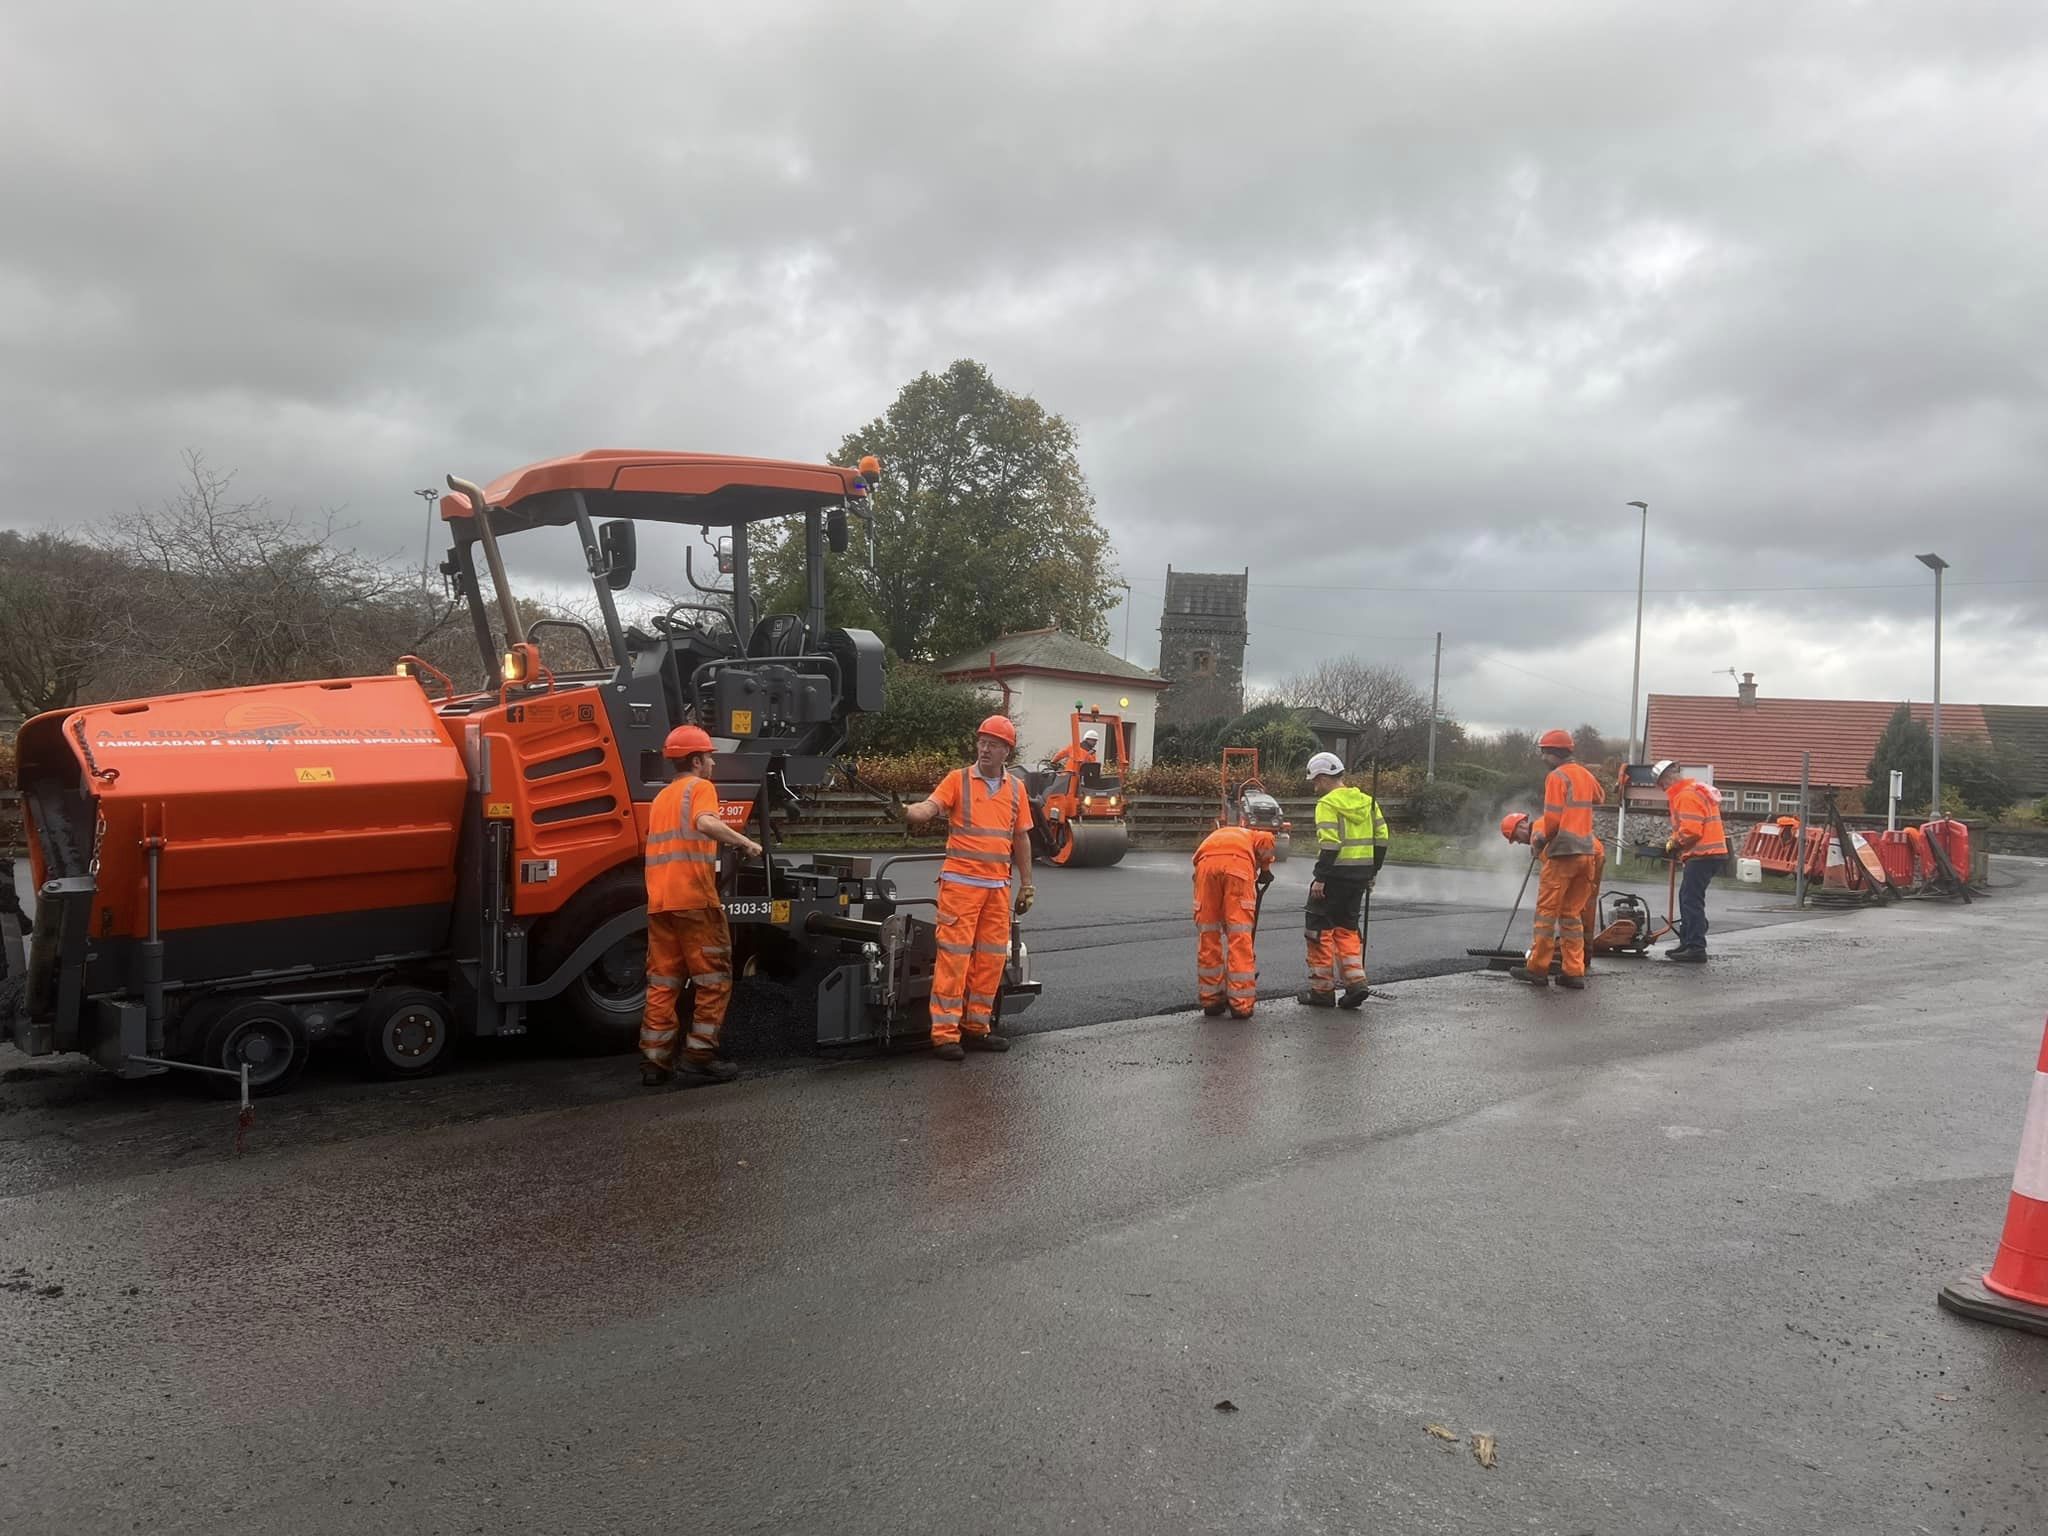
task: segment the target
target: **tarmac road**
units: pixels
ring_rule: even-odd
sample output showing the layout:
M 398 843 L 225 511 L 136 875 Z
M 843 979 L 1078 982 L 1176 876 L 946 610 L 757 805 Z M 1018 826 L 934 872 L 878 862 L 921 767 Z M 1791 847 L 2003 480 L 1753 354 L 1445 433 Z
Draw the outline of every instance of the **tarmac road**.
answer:
M 262 1110 L 247 1156 L 229 1152 L 222 1107 L 163 1098 L 0 1110 L 0 1528 L 12 1532 L 1191 1531 L 2032 1533 L 2048 1526 L 2048 1341 L 1965 1323 L 1935 1309 L 1937 1286 L 1992 1256 L 2048 990 L 2039 885 L 1967 908 L 1919 905 L 1729 934 L 1711 966 L 1613 965 L 1588 994 L 1534 993 L 1486 973 L 1397 983 L 1395 1005 L 1335 1017 L 1276 1002 L 1249 1026 L 1176 1015 L 1071 1029 L 955 1066 L 918 1056 L 762 1075 L 716 1091 L 643 1095 L 601 1062 L 551 1076 L 541 1097 L 510 1067 L 462 1091 L 333 1088 Z

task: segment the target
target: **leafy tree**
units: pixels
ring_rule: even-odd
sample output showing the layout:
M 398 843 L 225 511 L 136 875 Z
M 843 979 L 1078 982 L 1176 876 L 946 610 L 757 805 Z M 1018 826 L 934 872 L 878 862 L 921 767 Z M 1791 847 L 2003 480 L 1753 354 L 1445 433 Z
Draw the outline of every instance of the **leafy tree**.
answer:
M 1001 389 L 982 365 L 963 359 L 937 375 L 925 372 L 905 386 L 885 414 L 845 438 L 832 460 L 849 466 L 868 453 L 882 458 L 884 478 L 872 497 L 873 529 L 857 523 L 847 555 L 828 559 L 827 601 L 836 622 L 874 628 L 897 656 L 930 662 L 972 648 L 1000 633 L 1051 626 L 1101 645 L 1109 639 L 1107 614 L 1119 594 L 1111 547 L 1078 460 L 1074 427 L 1030 398 Z M 794 612 L 803 602 L 803 541 L 799 531 L 787 527 L 763 542 L 756 571 L 775 607 Z
M 999 708 L 999 702 L 983 691 L 946 684 L 927 668 L 898 661 L 887 668 L 884 711 L 856 717 L 850 733 L 850 749 L 854 756 L 900 756 L 928 753 L 959 754 L 972 744 L 978 723 Z
M 1261 776 L 1270 784 L 1302 777 L 1307 760 L 1318 748 L 1317 738 L 1288 705 L 1271 702 L 1255 708 L 1229 722 L 1219 734 L 1216 746 L 1219 754 L 1222 746 L 1253 747 L 1259 750 Z
M 1902 806 L 1926 806 L 1931 798 L 1932 740 L 1928 726 L 1914 719 L 1908 705 L 1901 703 L 1894 712 L 1879 739 L 1867 770 L 1870 802 L 1881 805 L 1888 800 L 1889 773 L 1895 770 L 1903 772 Z
M 1942 766 L 1944 803 L 1948 802 L 1952 793 L 1959 795 L 1962 803 L 1985 819 L 1997 819 L 2024 798 L 2024 788 L 2029 776 L 2029 763 L 2024 755 L 2009 747 L 1967 738 L 1952 742 L 1944 740 Z

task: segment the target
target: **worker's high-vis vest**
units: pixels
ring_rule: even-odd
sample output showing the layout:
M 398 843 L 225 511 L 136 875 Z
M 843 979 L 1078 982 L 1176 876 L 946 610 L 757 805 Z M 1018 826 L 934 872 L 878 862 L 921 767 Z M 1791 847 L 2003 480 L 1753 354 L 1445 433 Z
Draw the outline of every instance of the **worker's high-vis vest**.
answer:
M 1708 787 L 1695 780 L 1681 779 L 1668 788 L 1667 795 L 1675 840 L 1684 858 L 1723 856 L 1727 853 L 1726 836 L 1716 797 Z
M 691 911 L 720 905 L 717 883 L 718 843 L 696 829 L 699 816 L 719 813 L 719 798 L 714 786 L 702 777 L 684 776 L 664 787 L 652 806 L 646 852 L 646 880 L 649 912 Z
M 1532 835 L 1547 839 L 1546 856 L 1553 857 L 1591 854 L 1595 848 L 1592 810 L 1604 804 L 1604 794 L 1596 777 L 1582 765 L 1569 761 L 1551 772 L 1546 779 L 1544 811 Z
M 1353 787 L 1340 785 L 1323 796 L 1316 805 L 1315 820 L 1319 852 L 1335 847 L 1335 863 L 1338 869 L 1370 870 L 1373 865 L 1376 850 L 1388 841 L 1387 821 L 1373 797 Z
M 958 771 L 956 794 L 941 798 L 949 812 L 949 838 L 941 874 L 1007 882 L 1010 876 L 1015 835 L 1029 823 L 1021 780 L 1005 771 L 1002 787 L 992 792 L 971 765 Z

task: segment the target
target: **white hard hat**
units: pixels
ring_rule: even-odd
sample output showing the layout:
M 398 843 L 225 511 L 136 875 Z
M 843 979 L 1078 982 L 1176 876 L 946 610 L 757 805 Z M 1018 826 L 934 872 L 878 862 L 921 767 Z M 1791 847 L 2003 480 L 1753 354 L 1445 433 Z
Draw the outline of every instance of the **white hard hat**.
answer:
M 1668 772 L 1680 766 L 1675 760 L 1666 759 L 1655 762 L 1652 766 L 1652 773 L 1653 779 L 1660 779 Z
M 1316 754 L 1309 759 L 1306 768 L 1307 775 L 1311 778 L 1323 776 L 1342 776 L 1344 769 L 1342 761 L 1334 753 L 1322 752 Z
M 1093 743 L 1101 740 L 1098 730 L 1092 726 L 1082 732 L 1080 740 L 1085 743 Z

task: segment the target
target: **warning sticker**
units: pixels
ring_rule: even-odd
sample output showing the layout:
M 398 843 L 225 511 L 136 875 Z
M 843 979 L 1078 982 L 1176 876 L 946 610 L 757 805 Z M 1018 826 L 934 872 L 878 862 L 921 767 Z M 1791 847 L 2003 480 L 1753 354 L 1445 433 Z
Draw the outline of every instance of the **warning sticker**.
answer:
M 754 711 L 736 709 L 731 712 L 730 723 L 730 734 L 737 736 L 751 735 L 754 730 Z
M 331 767 L 300 767 L 296 769 L 296 780 L 302 784 L 327 783 L 335 782 L 335 773 Z

